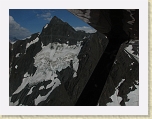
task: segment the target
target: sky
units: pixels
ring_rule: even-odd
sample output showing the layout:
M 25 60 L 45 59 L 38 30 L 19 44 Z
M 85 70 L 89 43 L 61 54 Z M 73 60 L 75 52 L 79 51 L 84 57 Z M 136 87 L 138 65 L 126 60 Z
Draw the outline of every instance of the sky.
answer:
M 9 38 L 11 39 L 15 37 L 20 40 L 25 38 L 29 36 L 34 33 L 41 32 L 42 28 L 48 23 L 49 23 L 53 16 L 57 16 L 59 18 L 63 21 L 68 23 L 74 28 L 77 30 L 83 30 L 91 33 L 95 31 L 92 27 L 87 24 L 80 19 L 75 16 L 67 10 L 63 9 L 9 9 Z

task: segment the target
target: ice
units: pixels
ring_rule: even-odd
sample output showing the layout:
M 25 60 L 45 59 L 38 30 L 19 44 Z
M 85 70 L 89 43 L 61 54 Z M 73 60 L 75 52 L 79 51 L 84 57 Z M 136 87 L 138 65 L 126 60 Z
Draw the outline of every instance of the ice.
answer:
M 19 57 L 20 53 L 18 53 L 17 52 L 16 57 Z
M 45 88 L 46 87 L 42 86 L 38 89 L 40 90 L 45 89 Z
M 29 79 L 29 83 L 30 85 L 34 85 L 45 80 L 45 74 L 42 72 L 37 72 L 33 75 L 34 76 Z
M 16 41 L 10 41 L 11 45 L 12 44 L 16 43 Z
M 24 77 L 29 77 L 30 76 L 27 71 L 24 75 Z
M 13 103 L 14 102 L 9 101 L 9 106 L 15 106 L 19 104 L 19 98 L 17 101 Z
M 32 37 L 30 36 L 28 37 L 27 37 L 21 40 L 31 39 L 30 38 Z
M 54 79 L 51 83 L 46 86 L 46 90 L 47 89 L 53 86 L 55 82 L 54 83 Z
M 77 76 L 77 73 L 75 72 L 74 71 L 73 78 Z
M 41 48 L 45 47 L 44 46 L 42 42 L 41 43 Z
M 15 67 L 17 70 L 18 66 L 18 65 L 16 65 Z
M 127 93 L 127 98 L 130 100 L 127 102 L 125 102 L 126 106 L 138 106 L 139 104 L 139 86 L 134 84 L 136 88 L 134 91 L 131 91 L 128 95 Z M 121 84 L 126 80 L 124 79 L 122 79 L 122 80 L 115 89 L 117 90 L 115 91 L 114 95 L 111 96 L 111 98 L 113 102 L 111 102 L 107 103 L 107 106 L 120 106 L 120 102 L 122 101 L 122 98 L 118 96 L 119 89 L 118 91 L 118 89 Z M 130 89 L 132 90 L 133 86 L 131 86 Z M 136 82 L 137 84 L 139 83 L 137 82 Z
M 28 83 L 28 78 L 23 78 L 22 83 L 18 88 L 13 94 L 17 94 L 18 93 L 25 88 L 25 87 Z
M 37 104 L 44 100 L 46 100 L 48 96 L 43 96 L 39 95 L 35 100 L 35 105 L 39 105 Z
M 76 77 L 77 75 L 77 73 L 76 73 L 78 69 L 79 64 L 79 60 L 75 61 L 77 62 L 73 62 L 73 68 L 75 72 L 73 75 L 73 77 Z
M 33 89 L 35 86 L 33 86 L 30 90 L 27 95 L 30 95 L 31 94 Z
M 54 81 L 55 82 L 54 85 L 48 85 L 52 87 L 52 88 L 47 95 L 43 96 L 39 95 L 35 100 L 35 105 L 37 105 L 41 102 L 46 100 L 49 95 L 50 95 L 53 90 L 61 84 L 59 79 L 56 78 Z M 47 88 L 46 87 L 46 89 L 47 89 Z
M 132 91 L 128 94 L 127 95 L 127 96 L 129 100 L 128 102 L 125 102 L 126 106 L 138 106 L 139 104 L 139 85 L 135 85 L 136 89 L 133 91 Z M 131 87 L 130 87 L 131 89 L 133 88 Z
M 52 91 L 62 83 L 60 81 L 57 77 L 54 81 L 54 84 L 52 88 Z
M 130 88 L 132 91 L 133 87 L 134 86 L 132 86 L 128 88 Z
M 48 25 L 47 23 L 44 27 L 44 29 L 48 27 Z
M 27 43 L 26 48 L 27 49 L 29 47 L 31 47 L 29 46 L 39 41 L 39 40 L 38 36 L 37 38 L 29 43 Z
M 131 50 L 134 48 L 132 47 L 134 46 L 130 45 L 129 46 L 125 48 L 125 49 L 131 53 L 131 54 L 135 51 Z
M 125 80 L 126 79 L 122 79 L 119 83 L 117 87 L 115 88 L 118 88 Z
M 107 103 L 107 106 L 120 106 L 120 102 L 122 101 L 122 98 L 118 96 L 118 94 L 119 90 L 118 90 L 120 86 L 125 80 L 126 79 L 122 79 L 119 83 L 117 87 L 116 86 L 115 91 L 113 95 L 111 96 L 112 102 Z
M 30 36 L 28 37 L 26 38 L 29 39 L 32 37 Z
M 130 64 L 133 65 L 135 63 L 133 62 Z
M 133 54 L 135 52 L 133 51 L 133 46 L 132 45 L 130 45 L 123 50 L 128 54 L 129 57 L 131 58 L 130 55 L 132 55 L 139 62 L 139 55 L 138 54 L 137 55 Z M 130 54 L 130 55 L 129 54 Z
M 34 63 L 37 68 L 38 68 L 36 72 L 37 74 L 35 75 L 38 75 L 37 71 L 38 73 L 41 70 L 45 70 L 45 74 L 47 75 L 42 74 L 38 76 L 39 78 L 40 76 L 41 80 L 43 79 L 47 80 L 54 79 L 55 76 L 54 75 L 56 71 L 61 71 L 61 70 L 66 68 L 71 65 L 70 64 L 71 60 L 73 64 L 73 68 L 76 73 L 77 69 L 78 71 L 79 61 L 77 57 L 79 52 L 80 52 L 81 48 L 81 42 L 78 42 L 77 45 L 68 46 L 68 44 L 52 43 L 51 43 L 46 46 L 44 46 L 42 50 L 36 55 L 34 59 L 35 59 L 35 63 Z M 37 79 L 36 83 L 38 81 Z M 76 75 L 75 73 L 74 75 Z M 50 72 L 52 73 L 49 73 Z
M 73 77 L 76 77 L 77 75 L 76 71 L 77 72 L 79 65 L 79 60 L 77 57 L 81 49 L 81 41 L 79 42 L 76 43 L 78 44 L 69 46 L 68 44 L 62 43 L 64 44 L 56 43 L 50 43 L 46 46 L 43 46 L 42 42 L 42 49 L 39 53 L 38 52 L 34 58 L 34 65 L 36 68 L 36 70 L 34 74 L 30 76 L 27 71 L 24 75 L 24 76 L 23 80 L 21 84 L 18 88 L 13 94 L 17 94 L 18 93 L 23 89 L 24 89 L 27 84 L 31 87 L 41 82 L 51 80 L 52 82 L 46 86 L 46 89 L 51 89 L 47 95 L 43 96 L 39 95 L 35 100 L 35 103 L 36 105 L 42 101 L 46 100 L 53 90 L 60 85 L 61 85 L 61 81 L 57 78 L 58 76 L 56 73 L 58 70 L 59 72 L 68 67 L 71 67 L 71 65 L 69 64 L 73 63 L 73 70 L 75 71 L 73 75 Z M 28 93 L 28 95 L 32 93 L 32 89 L 33 89 L 32 87 Z M 41 86 L 39 89 L 40 90 L 45 88 Z M 37 41 L 38 41 L 38 37 L 37 40 L 31 42 L 33 43 Z M 30 43 L 27 48 L 31 45 Z
M 85 35 L 83 39 L 87 38 Z
M 112 102 L 107 103 L 107 106 L 120 106 L 120 101 L 121 103 L 122 98 L 117 96 L 118 92 L 118 89 L 116 89 L 115 93 L 111 96 Z

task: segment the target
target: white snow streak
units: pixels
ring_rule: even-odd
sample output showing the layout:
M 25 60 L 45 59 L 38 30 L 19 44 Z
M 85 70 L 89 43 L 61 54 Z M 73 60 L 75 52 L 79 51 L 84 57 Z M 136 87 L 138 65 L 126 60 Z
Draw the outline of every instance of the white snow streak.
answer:
M 27 37 L 21 40 L 31 39 L 30 38 L 32 37 L 30 36 L 28 37 Z
M 18 88 L 13 94 L 16 94 L 20 92 L 21 90 L 25 88 L 25 87 L 28 83 L 28 81 L 29 77 L 27 78 L 23 78 L 22 83 Z
M 39 41 L 39 40 L 38 36 L 37 38 L 29 43 L 27 43 L 26 48 L 27 49 L 29 47 L 31 47 L 29 46 Z
M 73 75 L 73 78 L 77 76 L 77 75 L 76 71 Z
M 16 65 L 15 68 L 16 70 L 18 67 L 18 65 Z
M 126 80 L 124 79 L 122 79 L 121 82 L 120 81 L 118 85 L 115 89 L 115 91 L 113 95 L 111 96 L 112 102 L 107 103 L 107 106 L 120 106 L 120 102 L 122 101 L 122 98 L 118 96 L 119 89 L 118 91 L 118 89 L 121 84 Z
M 52 88 L 51 89 L 47 95 L 43 96 L 39 95 L 35 100 L 35 104 L 37 105 L 38 104 L 42 101 L 46 100 L 53 90 L 61 84 L 60 80 L 57 77 L 56 71 L 60 71 L 59 72 L 68 67 L 71 67 L 71 62 L 73 65 L 73 70 L 75 71 L 73 75 L 73 77 L 76 77 L 79 64 L 79 60 L 77 57 L 81 49 L 81 41 L 79 42 L 76 43 L 78 44 L 69 46 L 68 44 L 52 43 L 48 44 L 47 46 L 43 46 L 42 49 L 34 58 L 35 61 L 34 64 L 37 69 L 33 76 L 28 74 L 28 72 L 25 73 L 23 78 L 22 83 L 18 88 L 13 94 L 17 94 L 18 93 L 25 88 L 26 85 L 29 84 L 31 86 L 44 81 L 52 80 L 52 82 L 46 86 L 46 89 Z M 38 38 L 33 41 L 33 42 L 29 44 L 27 48 L 33 43 L 39 40 L 38 39 Z M 28 93 L 28 95 L 32 93 L 32 89 L 33 89 L 32 87 Z M 40 87 L 39 90 L 44 89 L 44 85 L 43 87 Z
M 45 47 L 44 46 L 44 45 L 41 41 L 41 48 Z
M 44 27 L 44 29 L 47 28 L 48 24 L 47 23 Z
M 35 105 L 37 105 L 41 102 L 46 100 L 49 95 L 50 95 L 53 90 L 61 84 L 59 79 L 58 80 L 57 78 L 53 81 L 57 83 L 53 83 L 55 84 L 51 85 L 52 89 L 51 89 L 47 95 L 43 96 L 39 95 L 35 100 Z M 52 87 L 52 86 L 53 86 L 54 87 Z M 47 88 L 46 87 L 46 89 L 47 89 Z
M 42 86 L 38 89 L 40 90 L 45 89 L 45 88 L 46 87 Z
M 25 78 L 30 76 L 27 71 L 24 75 Z
M 139 104 L 139 85 L 135 85 L 136 89 L 135 90 L 130 92 L 127 96 L 129 100 L 128 102 L 125 102 L 126 106 L 138 106 Z M 131 87 L 130 87 L 131 89 L 133 88 Z
M 19 98 L 17 101 L 13 103 L 14 102 L 9 101 L 9 106 L 15 106 L 19 104 Z M 9 99 L 11 100 L 11 96 Z
M 138 54 L 136 55 L 132 53 L 134 53 L 133 48 L 133 47 L 134 46 L 130 45 L 123 50 L 128 54 L 129 53 L 131 55 L 139 62 L 139 55 Z M 131 58 L 129 55 L 128 56 Z
M 130 64 L 133 65 L 135 63 L 133 62 Z
M 16 57 L 19 57 L 20 53 L 18 53 L 17 52 Z
M 31 94 L 33 89 L 35 86 L 33 86 L 30 90 L 27 95 L 30 95 Z

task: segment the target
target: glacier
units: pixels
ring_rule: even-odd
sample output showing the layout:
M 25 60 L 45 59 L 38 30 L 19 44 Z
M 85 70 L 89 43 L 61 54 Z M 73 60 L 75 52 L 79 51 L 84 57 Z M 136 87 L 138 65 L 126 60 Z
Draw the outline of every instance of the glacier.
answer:
M 60 85 L 61 85 L 61 81 L 58 78 L 57 71 L 59 72 L 68 67 L 71 67 L 73 70 L 73 77 L 75 77 L 77 76 L 77 72 L 79 65 L 79 61 L 78 57 L 77 57 L 80 51 L 82 46 L 81 45 L 82 41 L 78 41 L 76 45 L 69 45 L 65 43 L 61 44 L 57 42 L 51 43 L 50 43 L 46 46 L 42 46 L 42 50 L 36 54 L 36 55 L 34 58 L 34 66 L 37 68 L 34 74 L 29 75 L 27 71 L 25 74 L 21 84 L 13 94 L 13 95 L 19 93 L 28 85 L 30 88 L 29 92 L 26 94 L 28 95 L 32 94 L 32 91 L 35 85 L 42 82 L 50 80 L 52 82 L 45 87 L 42 85 L 39 90 L 46 89 L 50 89 L 50 90 L 47 94 L 42 96 L 39 94 L 37 98 L 35 98 L 35 105 L 37 105 L 41 102 L 47 99 L 48 97 L 52 92 L 52 91 Z M 38 36 L 35 40 L 27 44 L 26 48 L 27 48 L 32 44 L 38 41 L 39 40 Z M 11 105 L 22 105 L 17 102 L 13 103 L 14 102 L 10 102 Z

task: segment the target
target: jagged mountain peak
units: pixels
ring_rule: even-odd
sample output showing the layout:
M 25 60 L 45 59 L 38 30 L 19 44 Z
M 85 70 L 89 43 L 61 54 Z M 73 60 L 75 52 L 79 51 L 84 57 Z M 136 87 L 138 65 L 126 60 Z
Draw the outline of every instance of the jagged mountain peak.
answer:
M 64 23 L 61 19 L 56 16 L 55 16 L 51 19 L 50 23 L 53 22 L 59 22 Z
M 61 29 L 64 27 L 65 29 L 65 27 L 70 29 L 74 31 L 76 30 L 66 22 L 62 21 L 61 19 L 56 16 L 55 16 L 51 19 L 50 23 L 47 24 L 43 27 L 42 32 L 45 30 L 45 31 L 51 29 L 56 28 L 60 28 L 58 29 L 62 28 Z
M 46 24 L 43 28 L 41 33 L 40 36 L 39 36 L 42 41 L 44 45 L 46 45 L 51 42 L 53 42 L 66 43 L 68 40 L 70 45 L 73 45 L 77 43 L 77 41 L 81 41 L 83 38 L 83 40 L 89 37 L 89 33 L 86 33 L 81 31 L 77 31 L 71 26 L 66 22 L 63 21 L 59 18 L 55 16 L 51 19 L 50 23 Z

